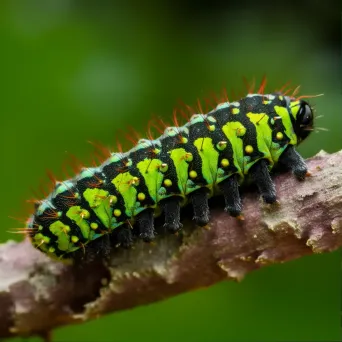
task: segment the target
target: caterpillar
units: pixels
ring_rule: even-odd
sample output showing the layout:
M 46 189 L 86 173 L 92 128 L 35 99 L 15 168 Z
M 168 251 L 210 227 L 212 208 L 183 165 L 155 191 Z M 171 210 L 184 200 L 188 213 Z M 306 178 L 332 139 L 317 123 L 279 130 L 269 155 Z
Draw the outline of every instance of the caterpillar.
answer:
M 175 126 L 166 128 L 158 139 L 142 139 L 128 152 L 113 153 L 100 166 L 82 169 L 74 178 L 55 183 L 54 189 L 48 197 L 36 203 L 35 212 L 28 220 L 25 230 L 35 247 L 52 258 L 63 259 L 72 258 L 76 251 L 85 253 L 95 246 L 104 256 L 108 255 L 114 235 L 116 245 L 130 247 L 133 242 L 132 228 L 136 226 L 138 238 L 148 242 L 155 238 L 154 219 L 164 214 L 164 230 L 173 233 L 181 230 L 180 209 L 190 202 L 193 209 L 193 219 L 199 227 L 206 226 L 210 220 L 209 197 L 223 195 L 227 215 L 242 219 L 242 205 L 238 187 L 248 178 L 255 183 L 264 202 L 271 204 L 277 202 L 276 191 L 270 173 L 276 164 L 291 171 L 301 181 L 309 174 L 304 160 L 295 149 L 314 129 L 313 108 L 304 100 L 305 96 L 288 95 L 283 90 L 264 95 L 265 80 L 257 92 L 250 91 L 238 101 L 229 102 L 227 98 L 206 114 L 196 113 L 181 127 L 175 119 Z

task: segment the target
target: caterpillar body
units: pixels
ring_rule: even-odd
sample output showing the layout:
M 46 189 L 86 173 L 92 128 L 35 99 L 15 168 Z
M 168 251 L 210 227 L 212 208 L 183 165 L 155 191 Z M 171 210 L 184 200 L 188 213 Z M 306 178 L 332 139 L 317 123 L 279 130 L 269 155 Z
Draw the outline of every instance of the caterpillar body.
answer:
M 300 97 L 288 96 L 280 92 L 266 95 L 259 91 L 234 102 L 222 102 L 206 114 L 194 114 L 184 126 L 167 127 L 160 137 L 154 140 L 142 139 L 132 149 L 125 153 L 114 153 L 100 166 L 93 168 L 83 168 L 75 178 L 56 183 L 54 189 L 50 195 L 36 205 L 35 213 L 28 219 L 26 230 L 34 246 L 53 258 L 63 259 L 73 258 L 74 252 L 82 250 L 86 252 L 96 241 L 105 256 L 108 252 L 111 244 L 110 237 L 115 233 L 117 244 L 127 247 L 132 243 L 132 226 L 138 227 L 139 237 L 145 241 L 151 241 L 155 238 L 154 218 L 163 214 L 165 231 L 176 232 L 181 229 L 180 208 L 188 203 L 192 204 L 194 214 L 193 219 L 199 227 L 209 224 L 209 215 L 208 198 L 221 194 L 225 201 L 225 211 L 232 216 L 240 217 L 242 210 L 239 186 L 247 176 L 256 184 L 265 203 L 276 203 L 276 192 L 270 173 L 276 163 L 291 170 L 298 179 L 304 179 L 307 174 L 307 167 L 302 157 L 296 152 L 295 147 L 310 134 L 313 128 L 313 111 L 309 104 Z

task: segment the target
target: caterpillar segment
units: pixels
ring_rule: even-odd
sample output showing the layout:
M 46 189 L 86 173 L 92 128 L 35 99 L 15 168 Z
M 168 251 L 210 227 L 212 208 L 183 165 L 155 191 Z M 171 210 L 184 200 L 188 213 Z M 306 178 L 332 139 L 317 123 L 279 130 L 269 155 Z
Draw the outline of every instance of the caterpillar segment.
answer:
M 174 233 L 181 229 L 180 209 L 188 203 L 192 204 L 194 214 L 193 219 L 199 227 L 209 224 L 210 216 L 208 199 L 219 194 L 223 195 L 225 203 L 225 212 L 234 217 L 241 217 L 242 209 L 239 186 L 246 178 L 250 178 L 257 186 L 265 203 L 276 203 L 276 190 L 269 173 L 275 165 L 279 164 L 292 171 L 300 181 L 307 175 L 307 168 L 303 159 L 295 150 L 295 146 L 308 136 L 313 127 L 313 111 L 307 102 L 277 93 L 268 95 L 258 94 L 250 94 L 236 102 L 223 102 L 207 114 L 194 114 L 184 126 L 167 127 L 161 136 L 156 140 L 140 139 L 134 148 L 125 153 L 113 153 L 102 165 L 92 168 L 84 168 L 75 178 L 62 182 L 57 182 L 54 191 L 37 206 L 35 214 L 28 220 L 28 227 L 33 245 L 54 258 L 72 258 L 75 251 L 87 252 L 93 250 L 108 255 L 112 244 L 111 237 L 115 236 L 115 242 L 125 247 L 131 246 L 133 240 L 132 231 L 133 224 L 137 226 L 140 238 L 145 241 L 151 241 L 155 238 L 154 218 L 164 214 L 164 229 Z

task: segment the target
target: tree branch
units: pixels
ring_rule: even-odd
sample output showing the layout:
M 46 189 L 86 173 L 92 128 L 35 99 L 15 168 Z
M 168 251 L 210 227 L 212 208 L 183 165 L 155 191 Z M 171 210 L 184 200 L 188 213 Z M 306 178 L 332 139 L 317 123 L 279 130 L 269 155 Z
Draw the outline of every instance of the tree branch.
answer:
M 160 300 L 184 292 L 201 287 L 208 286 L 224 279 L 241 280 L 246 273 L 269 264 L 283 262 L 309 254 L 333 251 L 342 246 L 342 151 L 331 155 L 322 152 L 307 162 L 312 175 L 304 182 L 298 182 L 291 174 L 284 174 L 274 177 L 281 206 L 268 207 L 260 201 L 256 193 L 247 193 L 244 197 L 244 210 L 245 220 L 241 221 L 231 218 L 222 210 L 222 200 L 214 206 L 209 229 L 196 228 L 190 220 L 185 220 L 183 233 L 177 236 L 169 235 L 160 236 L 153 244 L 138 242 L 133 250 L 124 250 L 120 249 L 113 251 L 108 265 L 99 264 L 85 267 L 81 270 L 77 270 L 72 266 L 52 261 L 33 247 L 27 240 L 20 243 L 8 242 L 0 246 L 0 337 L 40 335 L 45 336 L 52 329 L 58 326 L 85 321 L 110 312 L 126 309 Z

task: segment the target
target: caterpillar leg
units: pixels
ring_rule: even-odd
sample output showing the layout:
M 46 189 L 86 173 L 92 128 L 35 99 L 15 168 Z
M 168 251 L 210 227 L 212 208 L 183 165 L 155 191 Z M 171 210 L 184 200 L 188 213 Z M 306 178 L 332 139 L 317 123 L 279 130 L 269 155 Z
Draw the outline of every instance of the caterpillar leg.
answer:
M 285 166 L 293 172 L 296 177 L 300 180 L 304 180 L 305 176 L 307 175 L 308 171 L 305 161 L 295 149 L 294 146 L 289 145 L 286 149 L 282 154 L 279 159 L 279 163 L 283 164 Z
M 127 248 L 131 247 L 133 241 L 132 238 L 132 232 L 130 226 L 127 224 L 124 225 L 119 227 L 118 236 L 118 241 L 121 246 L 125 248 Z
M 202 188 L 195 191 L 190 195 L 193 207 L 194 212 L 194 216 L 193 219 L 196 223 L 197 225 L 202 227 L 207 225 L 209 221 L 210 212 L 208 204 L 208 191 L 206 188 Z
M 219 184 L 219 186 L 224 196 L 225 202 L 225 208 L 224 210 L 232 216 L 237 217 L 241 215 L 242 207 L 241 200 L 238 187 L 238 176 L 236 175 L 232 175 L 232 176 L 226 179 Z
M 154 227 L 154 220 L 153 216 L 154 210 L 152 209 L 146 209 L 140 214 L 139 215 L 137 219 L 139 228 L 140 238 L 146 242 L 148 242 L 152 241 L 155 237 L 154 232 L 155 234 Z
M 80 249 L 74 252 L 74 256 L 75 264 L 80 266 L 83 264 L 88 264 L 92 263 L 100 258 L 103 259 L 109 259 L 110 254 L 111 250 L 111 243 L 109 234 L 104 234 L 101 238 L 97 239 L 86 245 L 84 250 Z
M 100 240 L 98 242 L 99 244 L 96 249 L 104 259 L 108 259 L 110 255 L 111 249 L 111 243 L 109 234 L 106 234 L 102 236 L 103 237 L 94 241 Z
M 249 172 L 253 181 L 257 186 L 260 194 L 266 203 L 271 204 L 276 202 L 276 193 L 275 186 L 269 172 L 266 160 L 262 159 L 253 165 Z
M 177 197 L 171 197 L 164 200 L 163 207 L 165 218 L 164 228 L 165 228 L 171 232 L 174 233 L 181 229 L 183 225 L 180 222 L 180 204 L 181 198 Z

